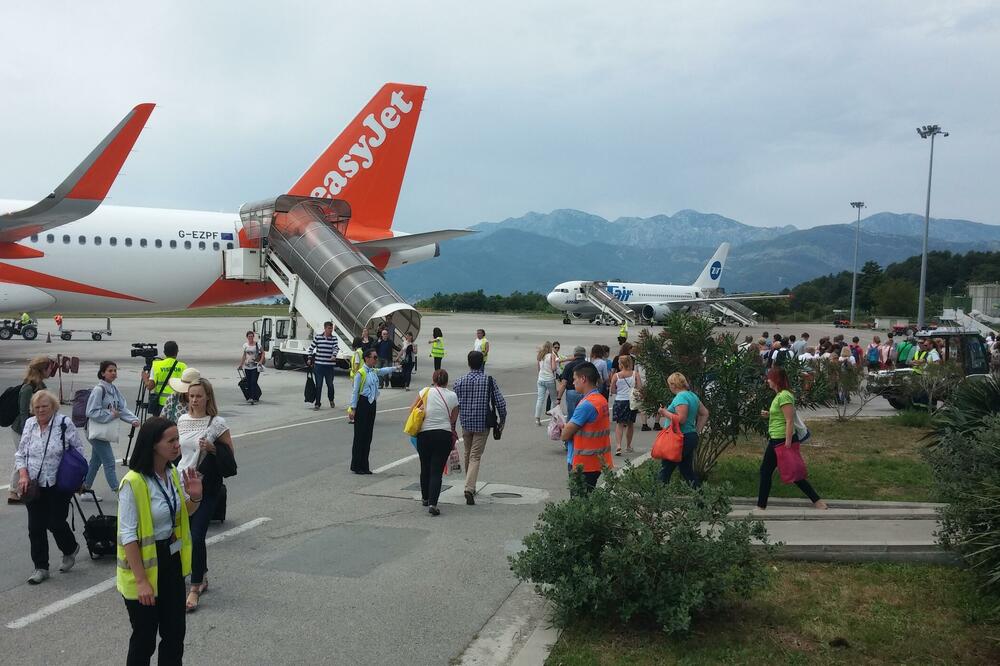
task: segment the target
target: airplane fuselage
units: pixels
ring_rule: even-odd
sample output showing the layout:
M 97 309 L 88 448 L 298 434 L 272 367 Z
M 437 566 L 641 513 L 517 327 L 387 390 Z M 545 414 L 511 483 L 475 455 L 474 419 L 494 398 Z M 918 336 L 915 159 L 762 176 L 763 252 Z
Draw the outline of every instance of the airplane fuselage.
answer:
M 608 294 L 637 311 L 645 305 L 655 305 L 667 301 L 675 301 L 701 298 L 700 290 L 689 285 L 608 282 L 605 288 Z M 558 285 L 548 294 L 547 299 L 552 306 L 560 311 L 582 316 L 598 314 L 599 310 L 588 300 L 584 298 L 582 289 L 583 281 L 568 281 Z

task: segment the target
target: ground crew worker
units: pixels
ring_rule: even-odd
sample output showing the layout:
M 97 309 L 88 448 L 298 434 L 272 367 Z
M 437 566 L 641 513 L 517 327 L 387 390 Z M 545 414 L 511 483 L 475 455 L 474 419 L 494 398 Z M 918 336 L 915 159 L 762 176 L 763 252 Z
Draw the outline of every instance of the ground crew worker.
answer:
M 627 341 L 628 333 L 628 326 L 627 321 L 623 320 L 619 330 L 618 339 L 619 346 L 623 344 Z
M 480 351 L 483 355 L 483 366 L 485 367 L 488 359 L 490 348 L 490 343 L 486 338 L 485 329 L 477 329 L 476 334 L 476 338 L 473 344 L 473 351 Z
M 919 342 L 920 346 L 914 354 L 911 363 L 914 373 L 922 375 L 924 366 L 928 363 L 928 352 L 931 344 L 929 340 L 925 339 Z
M 613 465 L 611 453 L 610 418 L 607 401 L 597 388 L 600 376 L 595 366 L 589 362 L 583 362 L 573 368 L 573 379 L 574 389 L 583 395 L 567 424 L 563 429 L 561 438 L 565 442 L 572 442 L 572 457 L 571 470 L 581 470 L 588 490 L 595 488 L 603 468 L 611 469 Z
M 432 357 L 434 361 L 434 369 L 437 370 L 441 368 L 441 364 L 446 352 L 445 351 L 442 332 L 440 328 L 436 327 L 433 330 L 433 338 L 429 341 L 430 349 L 430 357 Z
M 30 315 L 26 312 L 21 315 L 20 322 L 22 327 L 27 325 L 31 323 L 31 319 Z
M 58 314 L 54 316 L 54 320 L 56 324 L 57 328 L 57 329 L 60 333 L 62 330 L 63 318 L 61 314 Z
M 148 405 L 148 411 L 151 416 L 158 416 L 170 395 L 174 392 L 168 381 L 175 376 L 179 378 L 186 368 L 186 364 L 177 360 L 178 346 L 175 341 L 167 341 L 164 345 L 164 352 L 165 358 L 154 361 L 151 368 L 151 376 L 143 372 L 143 378 L 150 393 L 150 397 Z
M 360 337 L 355 337 L 351 345 L 353 350 L 349 366 L 349 373 L 352 380 L 357 372 L 363 364 L 363 355 L 364 351 L 362 342 Z

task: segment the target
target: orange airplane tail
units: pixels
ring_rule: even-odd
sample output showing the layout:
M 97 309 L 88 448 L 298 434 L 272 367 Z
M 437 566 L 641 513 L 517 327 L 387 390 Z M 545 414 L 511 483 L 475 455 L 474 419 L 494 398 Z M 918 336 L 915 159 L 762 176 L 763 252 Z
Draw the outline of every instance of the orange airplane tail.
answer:
M 352 224 L 380 230 L 391 229 L 406 166 L 427 87 L 387 82 L 287 193 L 294 195 L 344 199 L 350 203 L 352 210 Z

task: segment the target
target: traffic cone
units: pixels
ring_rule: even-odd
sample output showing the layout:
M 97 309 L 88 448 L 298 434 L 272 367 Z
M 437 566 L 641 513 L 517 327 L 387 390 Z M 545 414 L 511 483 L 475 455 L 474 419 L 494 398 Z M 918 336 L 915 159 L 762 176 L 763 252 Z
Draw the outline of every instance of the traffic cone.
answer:
M 47 336 L 46 343 L 50 343 L 52 342 L 51 337 L 51 333 L 49 332 L 48 331 Z

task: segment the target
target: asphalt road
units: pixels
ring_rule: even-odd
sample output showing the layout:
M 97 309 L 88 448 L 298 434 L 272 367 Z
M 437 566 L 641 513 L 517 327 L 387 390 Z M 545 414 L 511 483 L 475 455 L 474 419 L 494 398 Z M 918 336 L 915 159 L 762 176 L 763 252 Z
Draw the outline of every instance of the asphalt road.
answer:
M 129 342 L 178 340 L 181 358 L 215 382 L 221 409 L 234 435 L 240 475 L 229 480 L 229 516 L 225 524 L 212 527 L 211 537 L 246 525 L 245 530 L 209 547 L 209 589 L 198 612 L 189 616 L 186 655 L 189 663 L 445 664 L 459 655 L 517 585 L 506 561 L 532 527 L 545 499 L 566 497 L 564 451 L 533 423 L 535 387 L 534 353 L 541 340 L 558 337 L 566 353 L 576 344 L 615 344 L 615 329 L 507 316 L 426 315 L 422 329 L 443 328 L 449 353 L 443 366 L 457 379 L 477 327 L 485 327 L 493 346 L 489 367 L 507 397 L 511 414 L 503 439 L 488 443 L 479 479 L 490 485 L 476 506 L 442 503 L 442 516 L 431 518 L 413 497 L 420 467 L 401 428 L 414 392 L 384 391 L 380 400 L 370 464 L 385 471 L 363 478 L 348 471 L 352 432 L 343 415 L 349 396 L 346 376 L 337 377 L 338 408 L 311 412 L 302 401 L 303 372 L 267 370 L 261 381 L 263 400 L 256 407 L 244 404 L 236 386 L 236 363 L 248 321 L 240 319 L 119 319 L 111 339 L 44 342 L 46 325 L 38 342 L 0 342 L 0 388 L 18 382 L 27 359 L 39 353 L 77 355 L 81 360 L 81 374 L 63 377 L 63 396 L 95 383 L 97 363 L 106 358 L 120 361 L 120 385 L 127 396 L 137 393 L 140 360 L 128 358 Z M 6 663 L 122 663 L 130 630 L 122 599 L 107 582 L 115 575 L 112 559 L 92 561 L 84 555 L 68 575 L 57 572 L 58 552 L 52 543 L 52 579 L 37 587 L 24 583 L 31 571 L 24 508 L 0 504 L 0 638 Z M 419 340 L 421 360 L 413 387 L 426 386 L 431 368 L 426 340 Z M 116 510 L 102 471 L 95 485 L 108 512 Z M 637 454 L 648 451 L 653 433 L 636 433 Z M 460 475 L 445 478 L 452 496 L 461 489 Z M 492 498 L 499 489 L 522 497 Z M 3 467 L 0 485 L 5 484 L 9 467 Z M 816 337 L 825 327 L 810 327 Z M 94 504 L 82 504 L 89 516 Z

